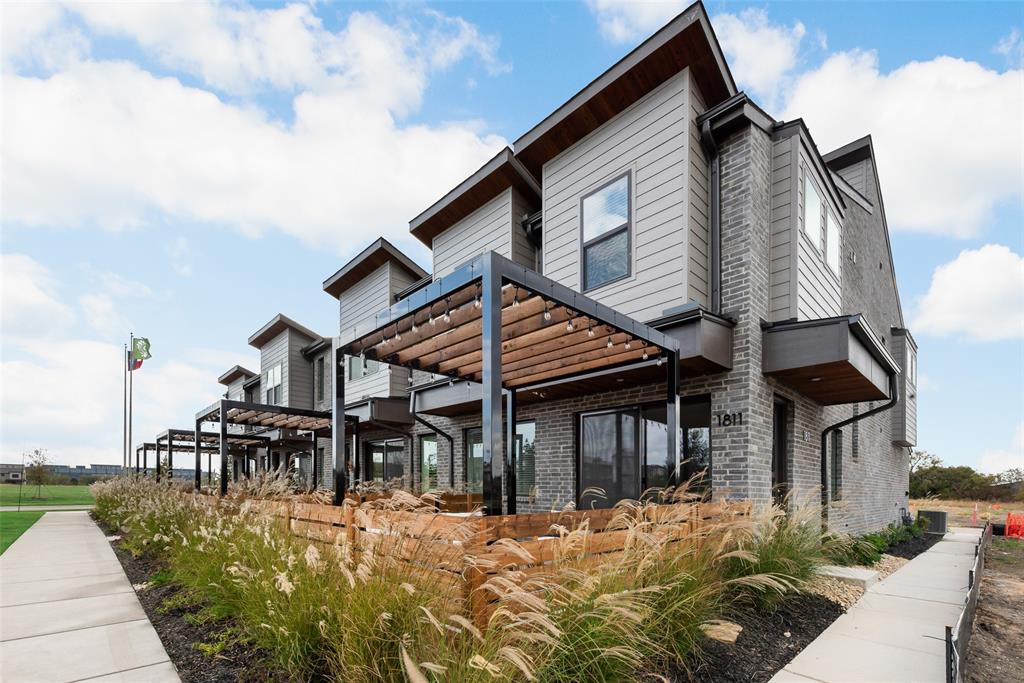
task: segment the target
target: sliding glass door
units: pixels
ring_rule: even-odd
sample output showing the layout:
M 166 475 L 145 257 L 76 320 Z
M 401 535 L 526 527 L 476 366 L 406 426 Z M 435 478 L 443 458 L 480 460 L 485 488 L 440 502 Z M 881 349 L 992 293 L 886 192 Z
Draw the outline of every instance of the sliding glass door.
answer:
M 402 440 L 388 440 L 384 441 L 370 442 L 366 445 L 367 450 L 366 459 L 367 466 L 365 475 L 367 480 L 382 484 L 393 479 L 402 478 L 404 474 L 404 449 Z

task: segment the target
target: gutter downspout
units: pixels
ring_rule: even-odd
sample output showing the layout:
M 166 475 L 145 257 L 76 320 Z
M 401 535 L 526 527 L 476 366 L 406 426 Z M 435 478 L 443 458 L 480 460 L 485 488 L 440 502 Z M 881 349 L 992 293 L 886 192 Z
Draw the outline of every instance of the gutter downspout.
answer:
M 721 216 L 720 159 L 717 144 L 711 131 L 710 121 L 705 120 L 701 126 L 701 145 L 708 156 L 710 195 L 709 200 L 710 222 L 710 253 L 709 258 L 711 286 L 710 303 L 711 313 L 721 314 Z
M 423 425 L 438 435 L 446 439 L 449 446 L 449 474 L 450 486 L 453 490 L 455 486 L 455 479 L 454 466 L 455 462 L 454 443 L 453 437 L 436 426 L 417 415 L 416 410 L 416 390 L 410 391 L 410 413 L 416 422 Z
M 828 435 L 846 426 L 890 409 L 898 403 L 900 397 L 898 377 L 900 373 L 896 373 L 889 376 L 889 382 L 891 398 L 888 402 L 864 413 L 858 414 L 829 426 L 824 429 L 821 434 L 820 456 L 821 460 L 821 478 L 823 509 L 823 526 L 827 526 L 828 518 L 828 506 L 831 502 L 830 485 L 827 468 L 828 460 L 827 453 Z

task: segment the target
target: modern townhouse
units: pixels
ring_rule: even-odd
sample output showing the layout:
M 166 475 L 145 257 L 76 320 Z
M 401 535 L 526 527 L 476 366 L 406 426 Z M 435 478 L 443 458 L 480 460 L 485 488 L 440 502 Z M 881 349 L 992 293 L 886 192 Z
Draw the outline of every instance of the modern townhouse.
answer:
M 566 505 L 603 506 L 703 474 L 697 484 L 715 498 L 835 502 L 828 523 L 858 533 L 895 521 L 908 506 L 908 453 L 916 438 L 916 345 L 902 317 L 874 151 L 869 136 L 822 155 L 803 121 L 776 121 L 737 89 L 702 4 L 690 7 L 410 222 L 410 232 L 432 252 L 431 276 L 382 237 L 323 283 L 339 304 L 339 337 L 327 341 L 279 316 L 249 341 L 262 350 L 260 402 L 290 402 L 332 412 L 334 450 L 325 441 L 320 462 L 331 462 L 337 496 L 360 484 L 393 482 L 411 489 L 463 491 L 479 500 L 488 514 L 545 511 Z M 311 367 L 302 348 L 315 349 Z

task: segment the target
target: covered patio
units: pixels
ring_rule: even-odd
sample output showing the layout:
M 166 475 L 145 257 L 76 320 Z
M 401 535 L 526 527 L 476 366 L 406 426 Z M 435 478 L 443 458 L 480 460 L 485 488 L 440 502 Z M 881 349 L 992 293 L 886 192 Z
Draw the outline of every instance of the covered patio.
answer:
M 676 337 L 639 322 L 493 252 L 486 252 L 351 330 L 343 330 L 334 343 L 335 376 L 332 418 L 336 425 L 347 420 L 344 393 L 345 354 L 449 377 L 449 384 L 479 385 L 483 440 L 483 505 L 487 515 L 516 514 L 514 455 L 503 446 L 515 440 L 517 394 L 532 395 L 532 389 L 580 380 L 592 382 L 595 375 L 643 372 L 648 378 L 666 381 L 665 400 L 667 411 L 668 453 L 675 453 L 679 465 L 679 399 L 680 343 Z M 333 432 L 335 465 L 335 502 L 339 504 L 353 483 L 343 430 Z
M 312 458 L 313 488 L 319 485 L 316 440 L 318 437 L 329 437 L 331 433 L 332 415 L 328 412 L 222 399 L 197 413 L 195 434 L 204 434 L 204 437 L 194 442 L 195 459 L 196 458 L 196 489 L 200 488 L 200 461 L 205 433 L 202 432 L 202 423 L 211 422 L 218 424 L 218 432 L 211 434 L 220 454 L 221 476 L 220 476 L 220 493 L 225 495 L 228 483 L 228 459 L 231 442 L 239 443 L 239 440 L 262 440 L 261 445 L 269 446 L 274 439 L 267 432 L 272 430 L 293 430 L 308 433 L 309 445 Z M 234 425 L 245 431 L 230 431 L 229 426 Z M 275 440 L 297 441 L 283 436 Z
M 197 454 L 195 465 L 196 486 L 201 485 L 201 453 L 206 453 L 208 460 L 207 484 L 212 483 L 212 456 L 220 451 L 219 444 L 219 434 L 212 432 L 199 432 L 194 430 L 169 428 L 157 435 L 155 442 L 156 455 L 158 464 L 156 473 L 158 480 L 160 476 L 160 457 L 162 450 L 168 454 L 168 477 L 173 477 L 173 457 L 175 452 L 188 452 Z M 229 447 L 233 447 L 236 453 L 240 451 L 243 457 L 245 477 L 249 475 L 250 448 L 267 447 L 271 441 L 270 437 L 258 434 L 228 434 Z M 199 438 L 195 438 L 198 432 Z

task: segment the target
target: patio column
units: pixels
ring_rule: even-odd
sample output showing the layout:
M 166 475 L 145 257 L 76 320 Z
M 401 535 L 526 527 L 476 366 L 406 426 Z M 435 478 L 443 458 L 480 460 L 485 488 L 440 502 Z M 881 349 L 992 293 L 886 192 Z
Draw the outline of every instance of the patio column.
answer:
M 312 484 L 311 488 L 315 491 L 317 489 L 318 481 L 318 468 L 319 466 L 317 454 L 317 435 L 314 430 L 311 434 L 311 454 L 312 476 Z
M 227 428 L 225 402 L 221 401 L 219 413 L 219 439 L 220 461 L 220 493 L 223 497 L 227 492 L 228 486 L 228 451 Z M 212 477 L 212 467 L 210 476 Z
M 169 431 L 167 439 L 167 449 L 168 461 L 167 476 L 168 480 L 173 479 L 173 458 L 174 446 L 173 437 Z
M 246 479 L 250 478 L 250 446 L 245 444 L 244 449 L 243 471 L 243 475 Z
M 508 390 L 506 394 L 506 434 L 505 443 L 506 465 L 506 514 L 516 514 L 517 494 L 516 488 L 517 482 L 515 448 L 517 443 L 516 432 L 517 410 L 517 400 L 515 388 Z
M 670 482 L 677 486 L 680 482 L 681 463 L 680 454 L 679 425 L 680 421 L 680 400 L 678 392 L 678 351 L 665 350 L 666 362 L 666 398 L 667 420 L 667 443 L 668 453 L 674 453 L 675 468 L 670 478 Z
M 202 453 L 201 440 L 202 420 L 196 420 L 195 424 L 194 441 L 195 467 L 195 482 L 194 487 L 197 492 L 201 489 L 201 455 Z
M 361 445 L 361 436 L 360 423 L 357 419 L 353 424 L 352 466 L 353 478 L 350 485 L 353 489 L 357 484 L 362 482 L 363 473 L 362 470 Z
M 142 451 L 143 455 L 142 460 L 142 474 L 145 475 L 147 474 L 148 466 L 148 446 L 144 443 L 142 446 Z
M 346 490 L 349 484 L 348 479 L 345 443 L 345 397 L 344 388 L 345 380 L 344 355 L 341 351 L 339 340 L 335 337 L 332 356 L 334 365 L 332 412 L 332 445 L 334 453 L 334 504 L 339 506 L 343 502 Z
M 504 465 L 502 454 L 502 390 L 501 345 L 502 322 L 501 277 L 493 258 L 493 251 L 483 255 L 482 294 L 482 410 L 483 471 L 482 476 L 483 502 L 486 515 L 502 515 L 502 472 Z
M 156 479 L 159 483 L 161 476 L 161 449 L 160 442 L 158 439 L 155 444 L 156 462 Z

